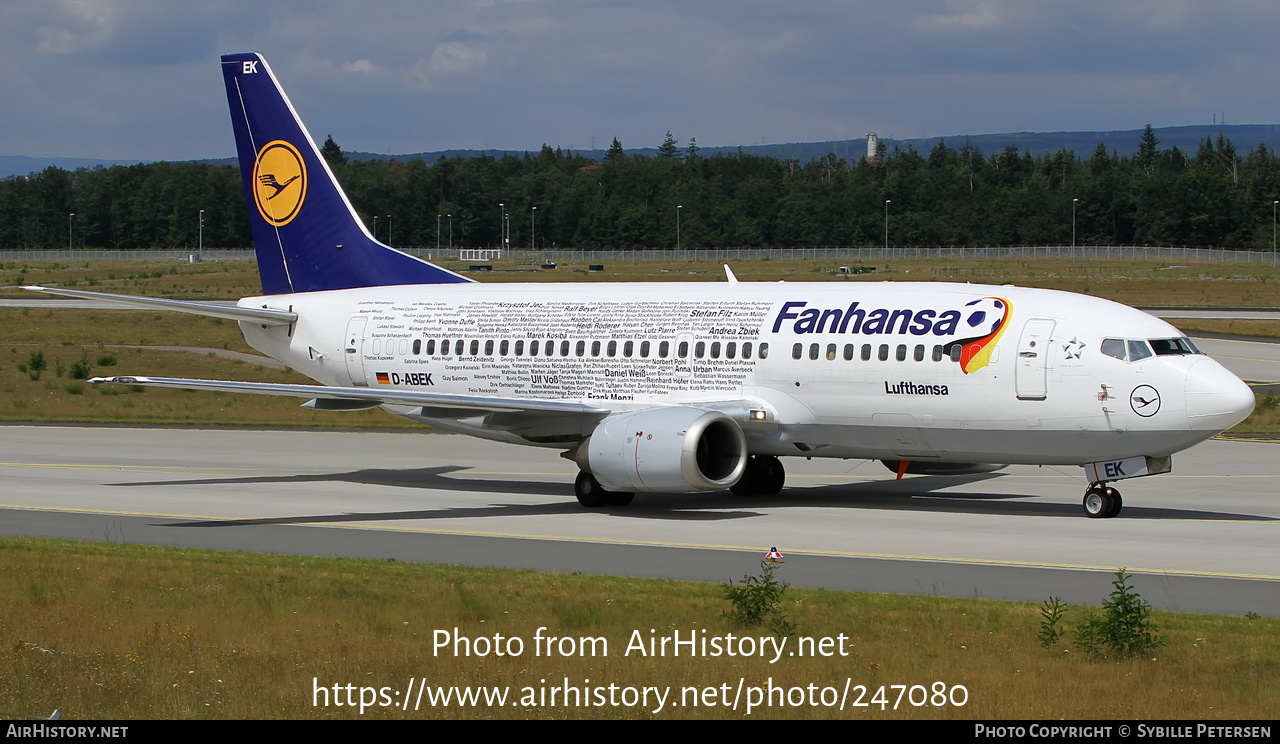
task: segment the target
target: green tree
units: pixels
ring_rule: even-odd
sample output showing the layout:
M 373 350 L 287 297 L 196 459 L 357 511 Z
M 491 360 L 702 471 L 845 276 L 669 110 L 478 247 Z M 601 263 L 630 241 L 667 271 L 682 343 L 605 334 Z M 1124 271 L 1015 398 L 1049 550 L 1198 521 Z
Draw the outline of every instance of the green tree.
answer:
M 678 158 L 679 154 L 678 143 L 669 130 L 666 133 L 664 141 L 659 147 L 657 153 L 659 158 Z
M 335 141 L 331 135 L 328 135 L 321 148 L 321 153 L 329 165 L 331 169 L 336 170 L 348 163 L 348 159 L 341 148 Z

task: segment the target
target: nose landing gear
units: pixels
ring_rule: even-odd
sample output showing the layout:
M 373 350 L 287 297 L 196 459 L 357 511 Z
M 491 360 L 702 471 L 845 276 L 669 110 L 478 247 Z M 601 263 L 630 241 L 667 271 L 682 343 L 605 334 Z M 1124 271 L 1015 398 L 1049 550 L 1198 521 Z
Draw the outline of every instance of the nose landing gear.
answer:
M 1091 518 L 1112 518 L 1119 514 L 1123 505 L 1121 494 L 1117 489 L 1108 486 L 1103 482 L 1098 482 L 1091 485 L 1084 495 L 1083 504 L 1086 515 Z

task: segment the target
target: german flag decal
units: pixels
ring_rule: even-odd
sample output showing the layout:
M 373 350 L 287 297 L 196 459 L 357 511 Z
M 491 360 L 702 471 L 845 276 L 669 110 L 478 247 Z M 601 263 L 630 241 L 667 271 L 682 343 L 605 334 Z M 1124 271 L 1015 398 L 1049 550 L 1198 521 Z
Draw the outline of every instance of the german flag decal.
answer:
M 391 384 L 389 374 L 384 372 L 376 372 L 376 377 L 378 384 L 389 385 Z

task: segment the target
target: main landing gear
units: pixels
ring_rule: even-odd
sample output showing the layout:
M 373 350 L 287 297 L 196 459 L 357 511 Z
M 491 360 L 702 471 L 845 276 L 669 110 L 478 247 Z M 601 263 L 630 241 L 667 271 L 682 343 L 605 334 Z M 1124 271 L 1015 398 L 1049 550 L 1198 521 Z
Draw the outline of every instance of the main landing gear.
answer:
M 729 489 L 737 496 L 770 496 L 778 494 L 784 485 L 785 477 L 785 469 L 778 457 L 767 455 L 752 455 L 747 460 L 745 470 L 738 482 Z
M 574 489 L 577 499 L 582 506 L 590 508 L 596 508 L 604 506 L 623 506 L 629 504 L 634 497 L 634 493 L 626 492 L 613 492 L 604 490 L 594 476 L 584 471 L 579 473 L 575 481 Z
M 1116 489 L 1108 486 L 1102 481 L 1091 485 L 1084 495 L 1083 504 L 1086 515 L 1091 518 L 1112 518 L 1119 514 L 1123 504 L 1120 492 Z

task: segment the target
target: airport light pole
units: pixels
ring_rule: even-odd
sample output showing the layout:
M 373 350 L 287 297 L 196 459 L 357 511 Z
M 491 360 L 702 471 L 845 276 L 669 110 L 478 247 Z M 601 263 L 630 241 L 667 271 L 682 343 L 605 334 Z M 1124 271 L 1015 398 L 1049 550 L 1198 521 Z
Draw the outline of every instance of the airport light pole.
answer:
M 505 240 L 505 226 L 506 222 L 505 203 L 500 203 L 499 244 L 499 248 L 500 250 Z
M 1072 200 L 1072 257 L 1074 258 L 1076 243 L 1076 209 L 1079 199 L 1074 197 Z
M 889 206 L 892 200 L 886 199 L 884 202 L 885 215 L 884 224 L 884 249 L 886 253 L 888 252 L 889 238 Z
M 378 238 L 378 230 L 377 228 L 378 216 L 374 214 L 373 219 L 373 236 L 376 242 Z
M 392 215 L 388 214 L 386 217 L 388 222 L 388 246 L 392 246 Z
M 682 205 L 677 205 L 677 251 L 681 250 L 681 215 Z
M 439 212 L 437 215 L 437 243 L 436 250 L 438 251 L 441 246 L 440 240 L 441 238 L 441 220 L 442 216 Z
M 200 209 L 199 212 L 198 251 L 197 255 L 202 254 L 203 242 L 203 220 L 205 212 L 205 209 Z
M 453 248 L 453 240 L 452 217 L 451 213 L 446 215 L 448 222 L 449 227 L 450 247 L 451 252 Z
M 68 218 L 68 246 L 69 252 L 73 247 L 73 219 L 76 213 L 69 213 Z
M 1272 250 L 1273 258 L 1273 270 L 1276 265 L 1277 234 L 1276 227 L 1276 209 L 1277 205 L 1280 205 L 1280 200 L 1273 200 L 1273 252 Z
M 531 250 L 536 251 L 536 212 L 538 208 L 536 205 L 531 208 L 531 237 L 530 244 Z

